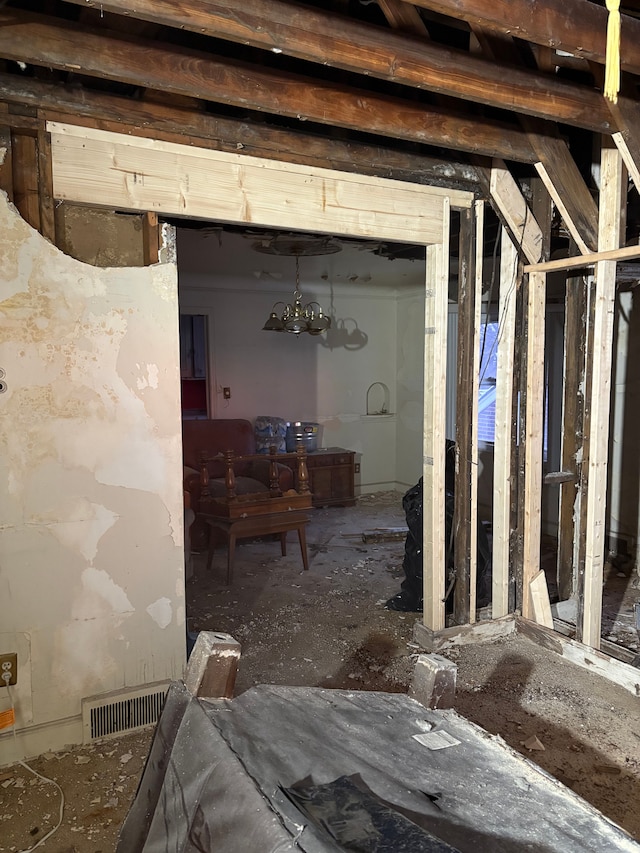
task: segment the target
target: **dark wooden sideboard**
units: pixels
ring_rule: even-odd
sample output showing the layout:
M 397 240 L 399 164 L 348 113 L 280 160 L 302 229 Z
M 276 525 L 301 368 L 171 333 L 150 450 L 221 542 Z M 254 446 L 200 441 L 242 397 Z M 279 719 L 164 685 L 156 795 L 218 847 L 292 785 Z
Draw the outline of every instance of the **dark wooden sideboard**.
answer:
M 355 452 L 337 447 L 331 447 L 311 452 L 307 455 L 307 464 L 309 475 L 313 506 L 317 507 L 332 506 L 353 506 L 355 502 L 354 484 L 355 464 Z

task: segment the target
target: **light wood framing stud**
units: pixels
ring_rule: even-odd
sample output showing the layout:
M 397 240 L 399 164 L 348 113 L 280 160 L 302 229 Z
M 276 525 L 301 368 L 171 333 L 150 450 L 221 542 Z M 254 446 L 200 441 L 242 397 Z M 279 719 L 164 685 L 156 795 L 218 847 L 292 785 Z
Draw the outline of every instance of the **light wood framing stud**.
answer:
M 426 627 L 435 632 L 445 627 L 445 608 L 443 599 L 445 590 L 445 519 L 443 499 L 445 485 L 446 379 L 447 317 L 449 265 L 449 224 L 450 212 L 449 201 L 443 201 L 443 224 L 441 242 L 427 247 L 426 258 L 425 329 L 424 360 L 424 433 L 423 456 L 423 622 Z

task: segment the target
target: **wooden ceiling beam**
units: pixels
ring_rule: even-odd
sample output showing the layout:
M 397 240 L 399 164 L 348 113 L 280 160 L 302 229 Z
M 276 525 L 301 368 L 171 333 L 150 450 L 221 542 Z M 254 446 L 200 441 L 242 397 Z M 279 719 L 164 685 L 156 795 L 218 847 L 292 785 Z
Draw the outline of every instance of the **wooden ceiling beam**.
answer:
M 482 0 L 412 0 L 414 5 L 479 26 L 487 27 L 523 40 L 565 51 L 579 57 L 584 57 L 601 64 L 605 64 L 608 11 L 604 8 L 586 0 Z M 627 15 L 622 15 L 620 56 L 622 69 L 634 74 L 640 74 L 640 20 Z
M 584 253 L 596 249 L 598 237 L 598 207 L 587 185 L 578 168 L 566 142 L 561 138 L 557 124 L 526 115 L 519 115 L 520 125 L 528 132 L 530 141 L 538 157 L 536 169 L 580 251 Z M 474 25 L 472 29 L 485 55 L 496 61 L 521 62 L 515 43 L 511 37 Z
M 125 83 L 247 109 L 414 142 L 532 163 L 535 158 L 526 134 L 508 124 L 474 116 L 471 121 L 468 116 L 373 92 L 328 84 L 317 80 L 228 61 L 214 60 L 209 55 L 172 46 L 111 37 L 83 29 L 70 29 L 56 20 L 3 9 L 0 13 L 0 56 L 32 64 Z
M 220 117 L 205 112 L 179 108 L 165 104 L 88 91 L 0 73 L 0 100 L 12 105 L 25 105 L 38 110 L 40 118 L 73 123 L 86 123 L 97 128 L 185 144 L 190 144 L 249 155 L 334 169 L 477 191 L 478 176 L 475 168 L 467 163 L 362 142 L 323 137 L 302 131 L 289 131 L 263 123 Z M 4 125 L 11 121 L 11 114 L 4 114 Z
M 420 40 L 348 18 L 275 0 L 230 0 L 222 4 L 207 0 L 138 0 L 134 5 L 125 0 L 70 0 L 84 7 L 91 4 L 97 8 L 268 50 L 301 59 L 481 104 L 556 120 L 603 133 L 612 133 L 611 118 L 603 98 L 590 87 L 559 81 L 552 76 L 514 67 L 507 70 L 468 53 Z M 7 9 L 2 16 L 16 14 Z

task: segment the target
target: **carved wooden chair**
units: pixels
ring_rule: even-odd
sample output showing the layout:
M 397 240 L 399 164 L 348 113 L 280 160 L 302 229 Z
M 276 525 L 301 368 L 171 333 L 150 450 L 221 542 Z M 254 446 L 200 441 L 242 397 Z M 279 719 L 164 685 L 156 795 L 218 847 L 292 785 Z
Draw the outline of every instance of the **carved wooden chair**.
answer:
M 211 568 L 216 541 L 215 531 L 220 530 L 226 535 L 228 542 L 227 569 L 226 582 L 230 585 L 232 581 L 236 539 L 278 534 L 280 538 L 282 555 L 286 556 L 286 535 L 289 530 L 297 530 L 304 569 L 309 570 L 306 543 L 306 527 L 312 502 L 306 458 L 306 451 L 301 444 L 295 453 L 277 453 L 273 446 L 268 455 L 239 456 L 230 451 L 223 453 L 225 465 L 225 496 L 211 495 L 209 475 L 207 464 L 213 459 L 205 453 L 201 454 L 201 488 L 199 506 L 199 516 L 210 528 L 207 569 Z M 270 464 L 269 490 L 251 493 L 237 494 L 234 465 L 255 461 L 264 464 L 266 458 Z M 284 492 L 279 487 L 278 462 L 284 462 L 294 467 L 295 488 Z

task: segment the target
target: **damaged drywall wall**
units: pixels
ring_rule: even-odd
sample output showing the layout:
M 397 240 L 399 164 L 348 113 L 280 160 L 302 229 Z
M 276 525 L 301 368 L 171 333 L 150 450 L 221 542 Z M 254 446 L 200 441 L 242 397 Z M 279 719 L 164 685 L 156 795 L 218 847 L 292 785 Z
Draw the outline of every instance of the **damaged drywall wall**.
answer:
M 0 467 L 6 487 L 0 498 L 0 600 L 4 602 L 0 631 L 0 652 L 18 650 L 18 683 L 14 691 L 20 747 L 25 755 L 81 738 L 81 699 L 182 676 L 185 654 L 185 631 L 177 277 L 174 263 L 143 268 L 97 269 L 67 257 L 27 225 L 0 192 L 0 323 L 0 366 L 5 372 L 6 392 L 0 395 Z

